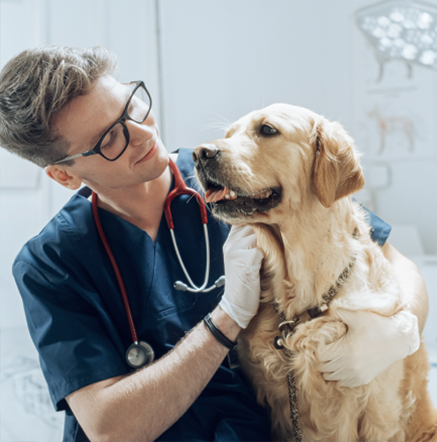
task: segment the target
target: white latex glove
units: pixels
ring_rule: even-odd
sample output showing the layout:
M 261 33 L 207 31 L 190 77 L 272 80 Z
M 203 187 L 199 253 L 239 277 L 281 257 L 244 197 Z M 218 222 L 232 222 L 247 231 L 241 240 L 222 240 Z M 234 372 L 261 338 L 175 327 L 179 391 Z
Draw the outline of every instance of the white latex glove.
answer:
M 343 309 L 336 312 L 340 314 L 340 318 L 348 327 L 347 333 L 336 341 L 321 348 L 318 353 L 319 360 L 321 364 L 321 371 L 325 379 L 329 381 L 340 381 L 339 386 L 353 387 L 367 384 L 377 375 L 385 370 L 393 363 L 415 352 L 420 347 L 420 338 L 417 317 L 409 312 L 402 311 L 390 317 L 385 317 L 365 311 L 352 311 Z
M 261 251 L 256 248 L 256 237 L 252 227 L 248 226 L 240 227 L 233 226 L 223 248 L 226 283 L 223 297 L 219 304 L 222 309 L 243 328 L 246 328 L 253 316 L 257 313 L 260 297 L 260 280 L 259 273 L 263 256 Z

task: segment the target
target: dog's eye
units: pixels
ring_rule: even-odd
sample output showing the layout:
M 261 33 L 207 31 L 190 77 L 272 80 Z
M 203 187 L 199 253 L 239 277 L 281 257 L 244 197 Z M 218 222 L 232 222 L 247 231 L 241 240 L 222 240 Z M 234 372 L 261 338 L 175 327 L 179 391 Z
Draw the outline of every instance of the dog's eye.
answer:
M 263 124 L 260 129 L 260 133 L 263 135 L 269 136 L 277 134 L 278 132 L 276 129 L 269 125 L 265 124 Z

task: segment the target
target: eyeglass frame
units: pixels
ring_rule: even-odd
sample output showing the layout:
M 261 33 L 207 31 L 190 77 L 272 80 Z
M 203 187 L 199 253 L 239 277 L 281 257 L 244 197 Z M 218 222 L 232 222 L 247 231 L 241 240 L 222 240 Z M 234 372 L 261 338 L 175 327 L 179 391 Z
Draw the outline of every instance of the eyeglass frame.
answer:
M 61 159 L 52 164 L 58 164 L 72 160 L 81 157 L 86 157 L 98 154 L 102 156 L 105 159 L 112 162 L 118 159 L 126 150 L 129 144 L 130 138 L 128 129 L 125 123 L 126 120 L 131 120 L 141 125 L 146 120 L 150 113 L 152 106 L 152 98 L 143 81 L 139 80 L 140 81 L 133 81 L 127 84 L 136 84 L 130 95 L 121 117 L 116 121 L 107 129 L 93 149 Z M 123 131 L 126 141 L 126 145 L 118 156 L 113 159 L 110 159 L 104 156 L 100 149 L 100 146 L 102 142 L 107 135 L 119 122 L 123 127 Z M 128 108 L 133 97 L 136 92 L 142 86 L 146 92 L 150 102 L 149 108 L 144 119 L 140 122 L 130 117 L 128 113 Z

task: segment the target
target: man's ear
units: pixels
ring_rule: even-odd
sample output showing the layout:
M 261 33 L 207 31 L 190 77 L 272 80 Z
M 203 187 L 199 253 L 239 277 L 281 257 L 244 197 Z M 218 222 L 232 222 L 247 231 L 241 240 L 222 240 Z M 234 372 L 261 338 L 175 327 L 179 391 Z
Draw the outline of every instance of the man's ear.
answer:
M 315 192 L 319 200 L 325 207 L 329 207 L 337 200 L 356 192 L 364 187 L 364 178 L 359 159 L 359 155 L 356 148 L 353 140 L 340 124 L 335 122 L 330 122 L 323 118 L 321 121 L 315 123 L 310 139 L 310 143 L 315 147 L 315 158 L 313 172 L 313 183 Z
M 44 168 L 46 174 L 51 178 L 65 187 L 69 189 L 74 190 L 78 189 L 82 184 L 82 180 L 75 174 L 70 171 L 67 167 L 63 166 L 54 165 L 50 165 Z

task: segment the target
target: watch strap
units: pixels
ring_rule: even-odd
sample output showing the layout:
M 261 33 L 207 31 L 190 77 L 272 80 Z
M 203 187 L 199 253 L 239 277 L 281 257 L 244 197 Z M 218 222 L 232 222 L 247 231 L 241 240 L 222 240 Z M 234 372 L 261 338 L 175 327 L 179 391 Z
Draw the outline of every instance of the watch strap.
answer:
M 216 325 L 212 320 L 210 313 L 209 313 L 204 317 L 204 321 L 203 319 L 205 325 L 214 337 L 224 346 L 229 349 L 231 349 L 237 345 L 237 341 L 232 341 L 228 338 L 223 333 Z

